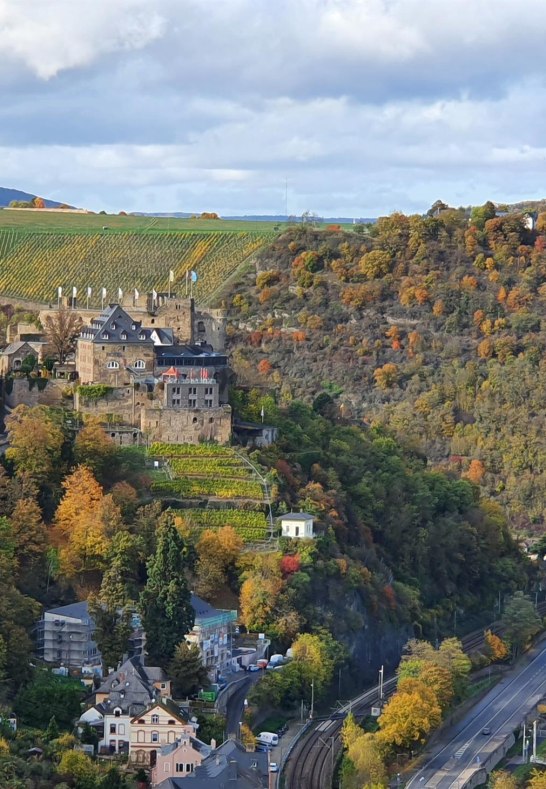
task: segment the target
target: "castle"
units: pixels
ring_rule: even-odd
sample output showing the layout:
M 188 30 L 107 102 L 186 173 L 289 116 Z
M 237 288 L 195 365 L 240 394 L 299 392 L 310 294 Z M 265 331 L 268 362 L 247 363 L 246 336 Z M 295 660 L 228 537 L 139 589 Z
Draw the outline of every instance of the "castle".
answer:
M 197 443 L 203 441 L 229 442 L 231 435 L 231 409 L 227 402 L 229 370 L 227 356 L 223 353 L 225 320 L 221 310 L 197 311 L 193 299 L 155 293 L 146 299 L 145 309 L 140 305 L 125 306 L 118 303 L 109 304 L 100 314 L 85 311 L 80 313 L 87 322 L 76 341 L 74 410 L 81 414 L 94 416 L 107 425 L 107 431 L 116 442 L 123 444 L 156 441 L 179 443 Z M 52 404 L 55 386 L 49 387 L 35 394 L 36 403 Z M 29 397 L 20 395 L 12 399 L 12 406 L 22 402 L 29 404 Z M 16 380 L 18 392 L 24 393 L 24 381 Z

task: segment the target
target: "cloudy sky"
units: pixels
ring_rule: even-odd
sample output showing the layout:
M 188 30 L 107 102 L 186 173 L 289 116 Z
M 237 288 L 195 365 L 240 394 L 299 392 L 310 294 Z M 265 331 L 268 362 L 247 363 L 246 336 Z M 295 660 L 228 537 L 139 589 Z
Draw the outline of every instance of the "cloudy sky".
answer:
M 2 184 L 97 210 L 216 211 L 223 214 L 284 213 L 286 178 L 289 214 L 311 210 L 323 215 L 374 216 L 395 210 L 424 211 L 437 197 L 455 205 L 546 197 L 546 3 L 542 0 L 357 0 L 94 0 L 0 0 L 0 129 Z

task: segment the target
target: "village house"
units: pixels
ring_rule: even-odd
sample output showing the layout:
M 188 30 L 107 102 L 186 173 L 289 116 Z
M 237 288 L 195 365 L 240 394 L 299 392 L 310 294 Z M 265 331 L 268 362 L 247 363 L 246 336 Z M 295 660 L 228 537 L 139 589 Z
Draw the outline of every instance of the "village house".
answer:
M 154 767 L 156 763 L 158 753 L 163 746 L 174 743 L 185 736 L 193 736 L 196 728 L 184 718 L 179 709 L 172 701 L 164 698 L 153 703 L 145 710 L 130 719 L 130 731 L 129 758 L 131 763 L 139 765 Z
M 304 512 L 295 513 L 291 512 L 284 515 L 280 516 L 281 536 L 293 539 L 313 539 L 315 535 L 313 526 L 314 516 Z
M 190 735 L 183 735 L 173 743 L 163 746 L 157 754 L 156 766 L 152 769 L 151 780 L 152 787 L 156 787 L 168 777 L 185 777 L 193 773 L 196 768 L 211 751 L 211 747 Z
M 0 375 L 5 376 L 11 372 L 16 372 L 20 371 L 25 361 L 28 357 L 33 357 L 37 363 L 42 361 L 42 355 L 45 344 L 44 342 L 18 340 L 8 345 L 0 354 Z
M 153 784 L 154 789 L 219 789 L 223 787 L 232 787 L 236 789 L 266 789 L 269 785 L 269 771 L 268 754 L 263 752 L 248 752 L 242 744 L 230 738 L 217 748 L 188 774 L 181 777 L 174 776 L 165 779 L 158 784 Z

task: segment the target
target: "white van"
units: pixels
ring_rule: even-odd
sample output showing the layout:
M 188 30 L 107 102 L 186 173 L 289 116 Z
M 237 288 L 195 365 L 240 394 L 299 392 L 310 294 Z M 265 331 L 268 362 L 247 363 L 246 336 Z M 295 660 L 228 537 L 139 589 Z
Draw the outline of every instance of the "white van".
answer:
M 261 732 L 257 738 L 258 743 L 263 745 L 276 746 L 278 745 L 279 739 L 278 735 L 274 733 L 268 732 Z

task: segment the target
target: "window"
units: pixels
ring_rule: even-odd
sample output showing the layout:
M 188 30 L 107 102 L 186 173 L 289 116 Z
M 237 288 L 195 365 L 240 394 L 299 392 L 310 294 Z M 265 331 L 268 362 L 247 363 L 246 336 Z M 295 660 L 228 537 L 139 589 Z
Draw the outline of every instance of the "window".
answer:
M 125 728 L 124 724 L 119 724 L 118 727 L 118 734 L 120 735 L 124 735 L 125 733 Z
M 139 359 L 135 361 L 134 365 L 135 369 L 145 369 L 146 365 L 145 361 L 140 359 Z
M 109 334 L 106 332 L 105 331 L 102 335 L 102 339 L 106 339 L 105 340 L 109 339 Z
M 143 333 L 142 332 L 139 336 L 139 339 L 142 340 L 146 340 L 146 335 Z
M 169 719 L 168 721 L 168 725 L 176 725 L 175 720 L 173 719 Z
M 115 734 L 116 732 L 116 724 L 110 724 L 110 734 Z
M 151 737 L 152 744 L 153 743 L 158 743 L 159 741 L 159 733 L 157 732 L 152 732 Z
M 198 321 L 197 330 L 198 332 L 203 333 L 206 331 L 204 322 L 202 321 Z
M 119 363 L 116 361 L 109 361 L 106 366 L 107 366 L 107 369 L 118 369 L 119 367 Z
M 197 387 L 189 387 L 189 395 L 197 395 Z
M 299 526 L 296 526 L 295 529 L 295 536 L 298 537 L 299 535 Z
M 121 714 L 121 710 L 119 708 L 114 711 L 115 718 L 116 717 L 120 717 Z
M 169 772 L 170 766 L 168 763 L 165 763 L 164 766 L 164 772 Z
M 159 722 L 159 717 L 157 714 L 153 714 L 151 718 L 151 723 L 154 724 L 158 724 Z
M 175 768 L 175 772 L 180 773 L 184 772 L 184 764 L 180 763 L 176 763 Z
M 212 395 L 213 393 L 213 388 L 211 387 L 205 387 L 205 395 Z
M 137 734 L 137 742 L 142 743 L 146 742 L 145 741 L 145 732 L 141 731 L 138 731 Z
M 145 724 L 145 720 L 143 719 L 139 719 L 138 722 L 138 724 Z
M 126 332 L 122 332 L 120 336 L 122 340 L 127 340 L 128 338 L 128 336 Z

